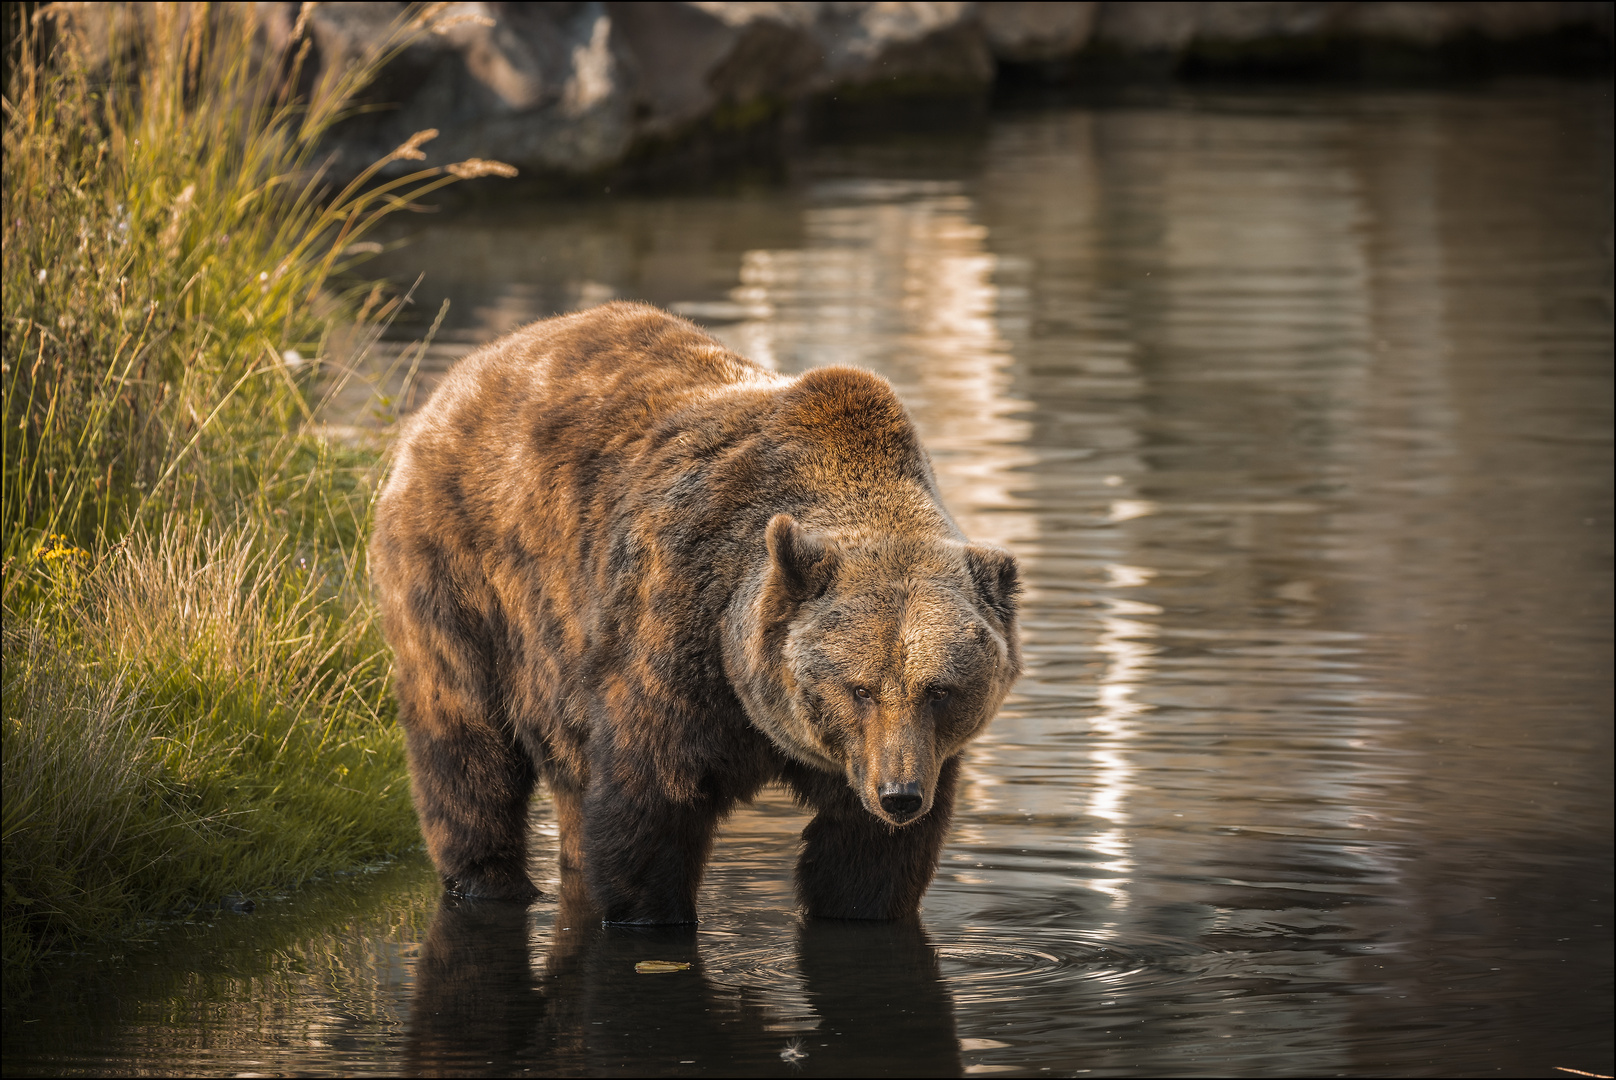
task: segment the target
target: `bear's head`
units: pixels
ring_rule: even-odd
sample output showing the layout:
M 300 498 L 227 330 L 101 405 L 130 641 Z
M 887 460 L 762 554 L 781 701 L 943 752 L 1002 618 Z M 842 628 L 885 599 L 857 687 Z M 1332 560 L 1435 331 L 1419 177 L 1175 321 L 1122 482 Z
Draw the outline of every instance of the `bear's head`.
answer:
M 1015 614 L 1019 587 L 1016 563 L 1007 551 L 936 535 L 841 536 L 807 530 L 787 514 L 777 514 L 766 529 L 768 561 L 740 642 L 732 629 L 729 653 L 746 655 L 731 671 L 753 722 L 785 753 L 810 766 L 843 773 L 867 810 L 895 827 L 911 823 L 930 811 L 940 768 L 993 718 L 1020 670 Z

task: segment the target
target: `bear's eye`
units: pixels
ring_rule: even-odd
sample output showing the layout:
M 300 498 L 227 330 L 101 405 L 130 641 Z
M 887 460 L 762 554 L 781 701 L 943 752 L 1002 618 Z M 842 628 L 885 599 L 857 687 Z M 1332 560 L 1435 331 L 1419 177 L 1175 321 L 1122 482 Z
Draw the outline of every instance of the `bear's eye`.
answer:
M 854 688 L 854 696 L 861 700 L 868 700 L 871 696 L 870 692 L 865 686 L 858 686 Z
M 944 688 L 934 687 L 928 690 L 928 697 L 933 702 L 941 702 L 948 698 L 950 691 Z

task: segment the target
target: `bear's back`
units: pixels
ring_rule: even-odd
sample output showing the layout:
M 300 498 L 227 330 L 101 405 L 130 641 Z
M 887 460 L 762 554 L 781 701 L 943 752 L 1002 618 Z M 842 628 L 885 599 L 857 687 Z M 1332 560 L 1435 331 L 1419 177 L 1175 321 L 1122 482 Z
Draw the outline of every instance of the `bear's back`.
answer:
M 694 393 L 744 386 L 778 384 L 784 380 L 727 350 L 691 323 L 644 304 L 616 302 L 589 310 L 533 323 L 489 344 L 457 363 L 399 435 L 398 454 L 413 455 L 426 444 L 442 442 L 460 447 L 493 437 L 507 440 L 551 431 L 570 442 L 588 444 L 619 442 L 641 424 L 654 421 Z M 503 431 L 516 423 L 523 431 Z

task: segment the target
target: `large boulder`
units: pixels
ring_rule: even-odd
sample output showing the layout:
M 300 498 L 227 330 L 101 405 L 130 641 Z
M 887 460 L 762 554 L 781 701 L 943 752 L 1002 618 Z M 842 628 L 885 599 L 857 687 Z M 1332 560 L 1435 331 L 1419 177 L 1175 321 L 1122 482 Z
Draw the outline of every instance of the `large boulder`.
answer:
M 987 41 L 996 59 L 1017 63 L 1033 63 L 1065 60 L 1078 54 L 1090 41 L 1101 4 L 1096 2 L 1010 2 L 981 3 L 979 18 Z
M 606 4 L 615 29 L 632 57 L 632 84 L 637 136 L 666 138 L 710 119 L 729 127 L 777 111 L 781 106 L 816 95 L 854 88 L 895 93 L 941 88 L 984 88 L 994 79 L 994 58 L 976 23 L 971 3 L 784 3 L 759 2 L 629 3 Z
M 621 159 L 635 139 L 633 59 L 602 3 L 460 3 L 428 7 L 429 17 L 364 94 L 372 108 L 343 123 L 333 137 L 336 173 L 355 173 L 423 129 L 436 128 L 440 136 L 426 147 L 429 161 L 441 163 L 477 157 L 505 161 L 539 173 L 578 173 L 595 171 Z M 388 41 L 409 13 L 403 3 L 338 3 L 313 6 L 306 23 L 316 70 L 347 67 Z M 272 44 L 290 36 L 301 9 L 298 4 L 260 3 L 259 13 Z M 400 161 L 394 169 L 413 167 Z

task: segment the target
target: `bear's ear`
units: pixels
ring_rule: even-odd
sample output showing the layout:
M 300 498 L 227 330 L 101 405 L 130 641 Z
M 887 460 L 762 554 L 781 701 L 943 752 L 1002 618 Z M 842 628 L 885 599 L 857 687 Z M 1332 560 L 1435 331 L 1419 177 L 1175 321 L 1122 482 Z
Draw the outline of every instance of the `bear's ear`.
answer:
M 835 548 L 827 539 L 804 529 L 788 514 L 780 513 L 771 518 L 766 530 L 766 541 L 775 580 L 789 600 L 800 603 L 821 595 L 829 586 L 837 561 Z
M 967 564 L 981 601 L 1006 625 L 1015 617 L 1021 586 L 1016 560 L 1010 553 L 999 548 L 977 544 L 968 544 L 965 549 Z

